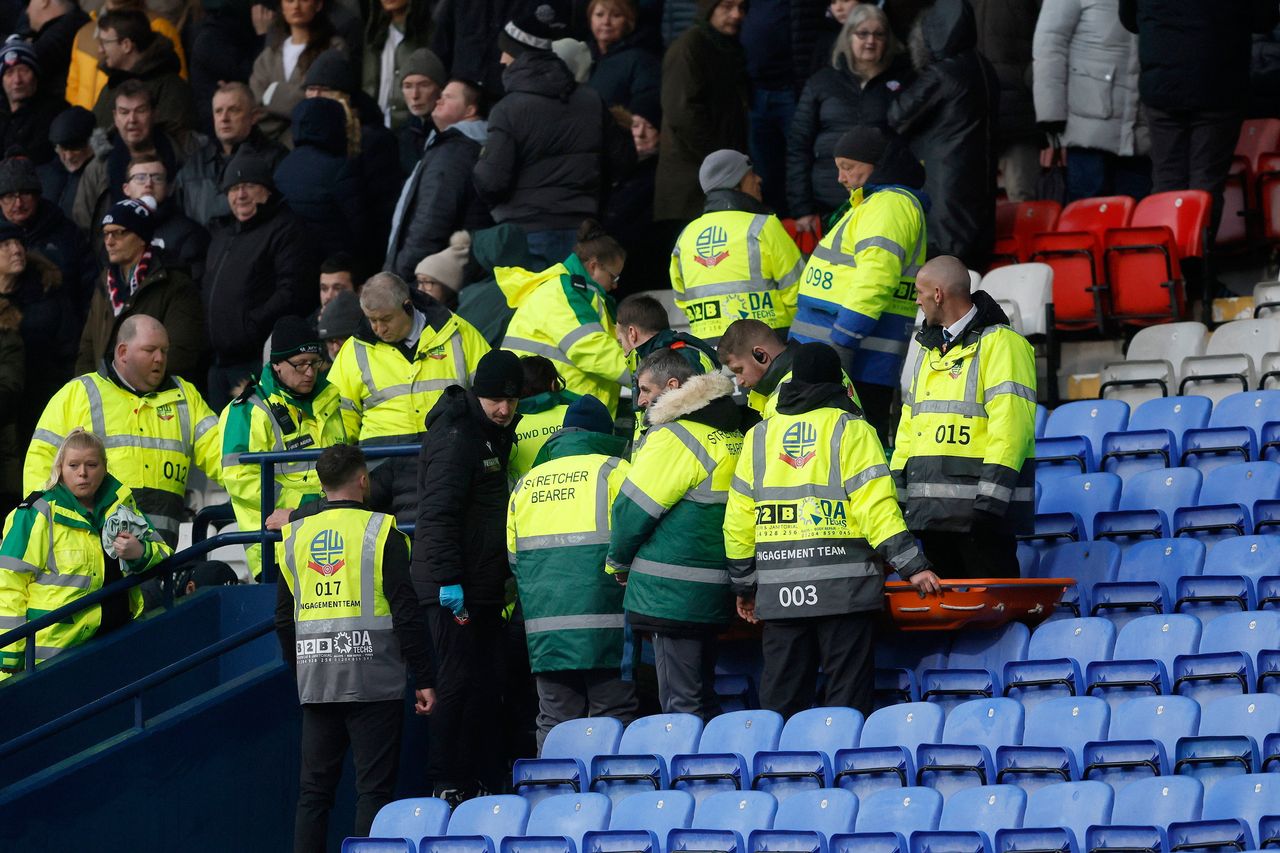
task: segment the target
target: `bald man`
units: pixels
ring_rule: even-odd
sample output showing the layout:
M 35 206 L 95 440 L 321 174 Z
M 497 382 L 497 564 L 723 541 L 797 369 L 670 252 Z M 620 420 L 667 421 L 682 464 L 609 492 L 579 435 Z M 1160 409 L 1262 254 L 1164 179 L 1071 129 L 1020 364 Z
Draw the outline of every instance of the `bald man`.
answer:
M 905 396 L 891 467 L 908 527 L 920 540 L 937 574 L 944 579 L 1018 577 L 1016 534 L 1031 532 L 1034 494 L 1034 428 L 1036 397 L 1036 367 L 1033 346 L 1009 327 L 1007 316 L 989 295 L 981 291 L 971 294 L 967 267 L 956 257 L 941 256 L 923 265 L 916 279 L 916 300 L 926 322 L 916 338 L 921 348 L 914 367 L 912 384 Z

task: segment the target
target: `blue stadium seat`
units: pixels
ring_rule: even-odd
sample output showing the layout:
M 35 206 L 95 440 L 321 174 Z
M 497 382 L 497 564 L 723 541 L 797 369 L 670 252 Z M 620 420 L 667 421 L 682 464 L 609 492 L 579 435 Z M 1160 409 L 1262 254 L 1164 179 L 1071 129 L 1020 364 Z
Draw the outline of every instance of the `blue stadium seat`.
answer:
M 1180 464 L 1183 434 L 1189 429 L 1201 428 L 1207 425 L 1213 408 L 1212 401 L 1204 396 L 1154 398 L 1144 402 L 1132 412 L 1126 431 L 1109 433 L 1103 438 L 1100 468 L 1126 479 L 1144 470 L 1173 467 Z
M 1205 473 L 1226 464 L 1261 460 L 1260 441 L 1264 425 L 1270 422 L 1280 421 L 1280 391 L 1254 390 L 1232 394 L 1219 401 L 1215 406 L 1207 427 L 1189 430 L 1184 437 L 1182 463 L 1196 467 Z
M 1180 738 L 1176 748 L 1175 772 L 1191 775 L 1199 779 L 1209 792 L 1221 779 L 1263 770 L 1263 757 L 1260 751 L 1268 735 L 1280 731 L 1280 696 L 1269 694 L 1249 694 L 1224 697 L 1204 705 L 1198 735 Z
M 1112 540 L 1125 547 L 1140 540 L 1172 536 L 1172 520 L 1177 508 L 1194 504 L 1200 494 L 1203 476 L 1193 468 L 1179 467 L 1167 469 L 1146 471 L 1133 476 L 1125 484 L 1117 511 L 1101 512 L 1094 517 L 1094 538 Z
M 1026 806 L 1026 793 L 1020 788 L 1010 785 L 989 785 L 963 789 L 946 798 L 938 830 L 917 830 L 910 838 L 911 853 L 990 853 L 992 845 L 991 839 L 999 829 L 1021 826 Z
M 1120 568 L 1114 580 L 1096 583 L 1090 594 L 1091 614 L 1108 617 L 1120 628 L 1133 619 L 1150 614 L 1172 613 L 1177 580 L 1180 576 L 1198 574 L 1202 571 L 1206 553 L 1205 545 L 1196 539 L 1149 539 L 1134 543 L 1124 554 Z
M 1228 851 L 1258 849 L 1261 845 L 1262 830 L 1260 824 L 1263 818 L 1280 814 L 1280 775 L 1255 773 L 1222 780 L 1205 792 L 1201 819 L 1171 822 L 1168 828 L 1169 845 L 1172 850 Z
M 1081 779 L 1082 754 L 1085 743 L 1106 739 L 1110 720 L 1110 708 L 1102 699 L 1086 696 L 1053 699 L 1033 706 L 1028 712 L 1021 745 L 1001 746 L 996 752 L 997 782 L 1016 784 L 1029 792 L 1049 784 Z
M 495 853 L 505 838 L 524 834 L 530 811 L 529 801 L 515 795 L 494 795 L 465 800 L 454 809 L 444 835 L 424 836 L 419 843 L 419 853 Z
M 1257 609 L 1257 587 L 1263 577 L 1280 575 L 1280 537 L 1268 535 L 1246 535 L 1223 540 L 1215 545 L 1211 564 L 1213 571 L 1208 574 L 1189 574 L 1178 579 L 1175 588 L 1175 608 L 1178 612 L 1196 615 L 1204 624 L 1221 615 Z
M 691 795 L 683 791 L 662 790 L 637 793 L 613 804 L 608 830 L 588 831 L 584 834 L 581 853 L 665 853 L 668 834 L 671 829 L 690 825 L 694 815 L 695 805 Z
M 1116 791 L 1112 825 L 1089 827 L 1086 833 L 1086 850 L 1114 850 L 1129 853 L 1160 853 L 1167 848 L 1166 825 L 1176 820 L 1196 820 L 1201 813 L 1204 795 L 1203 786 L 1195 779 L 1183 776 L 1167 776 L 1136 781 Z
M 1024 538 L 1044 541 L 1092 539 L 1097 514 L 1116 509 L 1120 502 L 1123 483 L 1117 475 L 1104 473 L 1089 473 L 1068 476 L 1045 484 L 1035 519 L 1035 534 Z
M 830 707 L 807 709 L 797 713 L 787 720 L 779 739 L 777 750 L 757 752 L 753 763 L 752 788 L 773 794 L 781 804 L 798 792 L 826 788 L 834 784 L 833 759 L 838 750 L 854 748 L 858 745 L 864 721 L 861 713 L 852 708 Z
M 880 637 L 875 649 L 876 681 L 876 709 L 904 702 L 919 701 L 918 675 L 925 669 L 945 666 L 952 639 L 945 632 L 895 632 L 890 635 Z
M 1198 733 L 1201 717 L 1201 707 L 1195 701 L 1182 696 L 1171 695 L 1136 698 L 1120 704 L 1113 708 L 1107 741 L 1091 741 L 1084 745 L 1082 779 L 1107 782 L 1118 790 L 1133 782 L 1150 777 L 1168 775 L 1174 770 L 1171 759 L 1175 754 L 1178 739 Z
M 686 753 L 673 756 L 670 763 L 670 787 L 689 791 L 698 803 L 712 794 L 750 788 L 751 768 L 758 750 L 776 750 L 784 722 L 780 714 L 766 710 L 742 710 L 719 715 L 709 721 L 703 730 L 696 753 Z
M 559 794 L 586 791 L 591 784 L 587 772 L 593 757 L 616 753 L 624 728 L 621 721 L 608 717 L 590 717 L 566 721 L 558 724 L 547 734 L 539 759 L 516 759 L 513 768 L 513 791 L 530 799 L 532 805 L 547 797 Z
M 449 819 L 449 806 L 444 800 L 432 797 L 422 798 L 411 798 L 394 801 L 382 807 L 375 816 L 368 838 L 346 838 L 342 845 L 342 853 L 417 853 L 418 840 L 426 836 L 436 836 L 445 834 Z
M 509 837 L 500 844 L 500 853 L 578 853 L 582 848 L 582 839 L 586 832 L 608 829 L 612 802 L 602 794 L 584 793 L 556 795 L 543 800 L 534 806 L 522 836 Z
M 1049 413 L 1047 408 L 1041 404 L 1037 403 L 1035 414 L 1035 437 L 1039 438 L 1043 437 L 1045 428 L 1047 424 Z
M 1204 628 L 1198 653 L 1176 656 L 1172 673 L 1173 691 L 1196 699 L 1202 703 L 1227 695 L 1253 692 L 1257 684 L 1255 664 L 1260 651 L 1280 649 L 1280 613 L 1261 611 L 1229 614 L 1212 621 Z
M 1123 431 L 1127 426 L 1130 408 L 1126 402 L 1115 400 L 1083 400 L 1064 404 L 1050 413 L 1043 437 L 1036 442 L 1036 456 L 1037 474 L 1052 467 L 1065 465 L 1078 472 L 1097 471 L 1103 436 L 1107 433 Z
M 1174 517 L 1175 536 L 1194 536 L 1210 543 L 1231 535 L 1245 535 L 1253 532 L 1252 512 L 1255 501 L 1275 498 L 1280 492 L 1280 463 L 1268 462 L 1251 462 L 1225 465 L 1210 472 L 1206 477 L 1195 506 L 1185 505 L 1176 511 Z
M 1280 534 L 1280 499 L 1261 499 L 1254 502 L 1254 532 L 1258 534 Z
M 1054 784 L 1038 789 L 1029 795 L 1021 828 L 999 829 L 994 840 L 994 850 L 1000 853 L 1023 851 L 1078 853 L 1089 826 L 1109 823 L 1115 796 L 1110 786 L 1100 782 L 1083 781 Z
M 1020 699 L 1026 706 L 1058 696 L 1084 694 L 1083 671 L 1090 662 L 1110 658 L 1117 630 L 1109 620 L 1096 617 L 1043 622 L 1033 634 L 1029 645 L 1027 661 L 1006 663 L 1003 678 L 1003 691 L 1006 696 Z
M 1121 566 L 1121 550 L 1115 543 L 1104 541 L 1088 541 L 1084 542 L 1065 542 L 1052 545 L 1045 550 L 1037 576 L 1046 578 L 1063 577 L 1076 579 L 1076 583 L 1064 592 L 1060 607 L 1075 616 L 1090 615 L 1090 591 L 1095 584 L 1115 580 Z
M 940 742 L 920 744 L 916 751 L 916 784 L 934 788 L 946 797 L 957 790 L 994 781 L 995 771 L 993 756 L 1001 746 L 1022 743 L 1025 715 L 1021 703 L 1007 698 L 972 699 L 959 705 L 947 717 Z
M 858 747 L 840 750 L 834 755 L 836 785 L 857 794 L 861 802 L 871 794 L 886 788 L 907 787 L 915 778 L 914 760 L 916 748 L 922 743 L 938 742 L 944 726 L 944 711 L 933 703 L 914 702 L 895 705 L 877 710 L 864 723 Z
M 1177 655 L 1193 654 L 1198 651 L 1202 632 L 1201 623 L 1195 617 L 1181 614 L 1157 614 L 1136 618 L 1120 629 L 1110 660 L 1093 662 L 1086 667 L 1087 694 L 1096 695 L 1114 705 L 1138 697 L 1171 693 L 1170 673 Z
M 856 795 L 841 789 L 821 789 L 796 792 L 778 805 L 772 829 L 752 831 L 746 845 L 751 853 L 827 853 L 829 836 L 855 831 L 859 803 Z
M 778 804 L 771 795 L 757 791 L 720 791 L 696 804 L 694 818 L 689 828 L 672 828 L 668 834 L 667 850 L 671 853 L 679 851 L 696 851 L 700 853 L 746 853 L 745 840 L 753 831 L 771 828 Z
M 940 704 L 948 712 L 966 699 L 997 696 L 1001 689 L 1000 675 L 1006 662 L 1025 658 L 1030 638 L 1030 630 L 1023 623 L 1011 622 L 1000 628 L 959 632 L 954 640 L 944 668 L 924 669 L 920 676 L 920 695 L 923 700 Z M 1058 547 L 1068 547 L 1081 543 L 1068 543 Z
M 623 799 L 635 793 L 669 787 L 669 768 L 672 757 L 678 754 L 695 752 L 704 726 L 700 718 L 690 714 L 658 714 L 637 719 L 627 727 L 619 743 L 617 755 L 597 755 L 590 764 L 591 791 L 609 796 L 616 805 Z
M 855 833 L 833 835 L 830 839 L 831 853 L 909 853 L 908 839 L 917 831 L 937 829 L 943 805 L 943 796 L 932 788 L 908 787 L 900 789 L 883 790 L 861 800 Z
M 1040 552 L 1032 545 L 1021 541 L 1017 547 L 1017 556 L 1020 568 L 1020 576 L 1025 577 L 1044 577 L 1038 574 L 1040 559 Z

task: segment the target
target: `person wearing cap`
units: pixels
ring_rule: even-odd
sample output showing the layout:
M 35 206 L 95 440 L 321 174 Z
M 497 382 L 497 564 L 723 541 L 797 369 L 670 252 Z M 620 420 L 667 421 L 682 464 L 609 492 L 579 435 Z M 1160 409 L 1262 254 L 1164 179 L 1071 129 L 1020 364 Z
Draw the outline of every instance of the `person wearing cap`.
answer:
M 331 366 L 336 360 L 339 352 L 348 339 L 356 334 L 364 321 L 364 316 L 361 310 L 359 296 L 353 291 L 344 291 L 338 293 L 326 304 L 321 308 L 317 322 L 317 332 L 326 349 L 326 359 Z
M 690 320 L 690 332 L 713 346 L 730 323 L 741 318 L 757 319 L 785 332 L 794 317 L 800 275 L 804 265 L 798 248 L 775 215 L 762 203 L 762 183 L 745 153 L 726 149 L 714 152 L 704 160 L 698 178 L 706 198 L 703 215 L 688 224 L 679 237 L 671 254 L 670 277 L 677 305 Z
M 458 230 L 481 230 L 492 223 L 487 206 L 480 199 L 470 177 L 488 136 L 482 93 L 473 83 L 454 79 L 447 82 L 430 115 L 429 122 L 434 129 L 400 192 L 392 222 L 384 268 L 408 280 L 418 260 L 446 249 L 451 235 Z
M 50 126 L 48 137 L 57 158 L 37 168 L 42 187 L 42 195 L 56 206 L 69 221 L 72 216 L 74 201 L 82 175 L 95 155 L 89 141 L 96 125 L 92 113 L 82 107 L 71 107 L 58 114 Z
M 602 571 L 611 532 L 611 510 L 631 467 L 624 457 L 626 440 L 612 435 L 613 421 L 604 405 L 593 397 L 580 397 L 568 406 L 563 425 L 543 446 L 532 469 L 518 481 L 509 501 L 506 528 L 507 549 L 523 613 L 527 647 L 538 691 L 537 744 L 540 752 L 547 734 L 557 723 L 586 716 L 616 717 L 625 724 L 636 718 L 638 706 L 632 673 L 632 650 L 625 637 L 624 589 Z
M 98 41 L 102 58 L 101 67 L 107 74 L 107 82 L 98 95 L 93 111 L 100 127 L 112 127 L 115 92 L 125 80 L 139 80 L 153 95 L 155 124 L 174 135 L 182 136 L 195 129 L 196 121 L 194 101 L 190 86 L 181 74 L 182 64 L 171 42 L 153 31 L 146 13 L 140 10 L 123 9 L 105 12 L 98 20 Z
M 415 268 L 415 280 L 417 288 L 431 296 L 451 310 L 456 309 L 458 302 L 458 294 L 463 284 L 463 274 L 469 258 L 471 243 L 470 235 L 464 230 L 453 233 L 447 248 L 420 261 Z
M 412 75 L 420 79 L 414 82 L 414 89 L 423 82 L 434 85 L 434 95 L 428 90 L 427 94 L 432 97 L 437 96 L 446 79 L 444 64 L 427 49 L 432 23 L 432 4 L 423 0 L 381 0 L 370 9 L 362 60 L 363 67 L 362 81 L 365 92 L 375 100 L 385 119 L 387 127 L 397 131 L 404 125 L 410 114 L 406 101 L 406 81 Z M 429 106 L 423 113 L 430 113 Z
M 635 149 L 627 133 L 611 117 L 603 100 L 594 89 L 577 84 L 567 66 L 551 51 L 554 40 L 568 35 L 568 10 L 557 2 L 545 2 L 507 22 L 499 37 L 504 62 L 503 85 L 507 93 L 489 115 L 489 135 L 474 169 L 474 182 L 482 200 L 489 204 L 496 223 L 514 222 L 527 232 L 530 250 L 553 264 L 571 252 L 582 220 L 600 216 L 601 201 L 610 186 L 627 175 L 635 166 Z
M 308 70 L 318 57 L 328 50 L 341 51 L 345 59 L 346 43 L 336 32 L 324 3 L 299 3 L 275 13 L 269 31 L 259 33 L 266 36 L 264 45 L 254 62 L 248 83 L 256 102 L 265 112 L 259 126 L 268 138 L 287 144 L 292 111 L 305 96 L 304 83 Z
M 850 192 L 849 206 L 826 233 L 808 261 L 801 280 L 796 317 L 789 336 L 798 341 L 828 343 L 835 347 L 856 389 L 863 413 L 887 447 L 893 432 L 890 411 L 916 316 L 914 278 L 925 258 L 927 197 L 922 191 L 923 169 L 901 140 L 878 128 L 859 126 L 845 133 L 835 145 L 834 157 L 841 184 Z
M 207 348 L 200 294 L 186 269 L 168 264 L 160 249 L 152 245 L 156 223 L 154 200 L 125 200 L 114 204 L 103 220 L 102 231 L 107 263 L 93 294 L 88 319 L 81 334 L 76 373 L 92 373 L 113 350 L 118 330 L 123 322 L 134 315 L 148 315 L 161 322 L 169 333 L 170 345 L 167 364 L 171 374 L 190 377 L 201 367 Z
M 716 638 L 733 617 L 723 538 L 724 503 L 742 445 L 741 414 L 733 399 L 733 381 L 720 371 L 698 375 L 683 355 L 668 348 L 650 354 L 639 367 L 639 405 L 647 410 L 648 432 L 631 459 L 632 465 L 612 510 L 612 530 L 605 571 L 626 587 L 625 606 L 631 627 L 652 634 L 660 703 L 663 713 L 692 713 L 706 721 L 720 712 L 714 685 Z
M 33 45 L 17 36 L 10 36 L 0 47 L 0 76 L 4 97 L 0 102 L 0 150 L 7 151 L 16 146 L 39 166 L 53 160 L 54 152 L 49 136 L 53 120 L 68 107 L 60 92 L 40 85 L 42 73 Z
M 210 237 L 207 230 L 184 214 L 173 193 L 173 176 L 164 160 L 155 155 L 142 155 L 131 159 L 127 169 L 124 193 L 126 198 L 147 203 L 145 199 L 152 199 L 154 228 L 151 243 L 158 250 L 166 265 L 185 268 L 198 287 L 203 278 L 204 266 Z
M 500 754 L 502 739 L 496 736 L 505 662 L 503 609 L 506 602 L 506 581 L 510 577 L 505 538 L 508 496 L 508 461 L 515 438 L 515 425 L 523 375 L 518 357 L 510 351 L 492 350 L 479 360 L 470 388 L 455 383 L 441 393 L 425 419 L 426 432 L 418 462 L 416 521 L 411 571 L 419 600 L 424 604 L 438 664 L 436 717 L 432 720 L 429 776 L 435 782 L 435 794 L 454 805 L 484 789 L 500 791 L 507 773 Z
M 262 367 L 259 377 L 221 412 L 223 484 L 228 491 L 240 530 L 280 530 L 291 512 L 302 504 L 319 499 L 322 491 L 313 462 L 280 463 L 275 466 L 275 510 L 264 520 L 261 515 L 261 468 L 257 464 L 240 462 L 241 453 L 313 449 L 348 443 L 340 412 L 338 390 L 321 374 L 325 359 L 321 340 L 304 318 L 288 315 L 278 319 L 273 328 L 270 362 Z M 260 545 L 246 546 L 249 567 L 254 577 L 259 576 L 261 565 Z
M 232 215 L 214 220 L 202 291 L 214 362 L 209 371 L 210 402 L 221 407 L 230 401 L 232 388 L 259 371 L 262 346 L 276 320 L 288 314 L 309 312 L 314 305 L 317 262 L 312 243 L 301 222 L 276 191 L 269 163 L 243 150 L 230 161 L 221 181 Z
M 764 666 L 760 687 L 760 706 L 788 717 L 812 704 L 819 665 L 826 678 L 824 703 L 852 707 L 867 715 L 873 710 L 874 678 L 873 632 L 876 617 L 883 606 L 884 574 L 893 571 L 924 595 L 939 592 L 938 578 L 905 525 L 880 440 L 851 398 L 837 353 L 825 343 L 807 343 L 796 349 L 791 379 L 782 386 L 777 413 L 753 427 L 747 434 L 724 512 L 723 538 L 738 614 L 749 623 L 764 622 L 762 645 Z
M 43 73 L 43 87 L 62 98 L 67 88 L 67 78 L 77 31 L 91 19 L 74 0 L 31 0 L 26 4 L 27 26 L 31 42 Z
M 66 81 L 66 99 L 70 104 L 92 110 L 102 90 L 108 81 L 108 73 L 101 65 L 101 48 L 98 41 L 99 31 L 96 19 L 99 10 L 90 14 L 91 19 L 82 25 L 76 34 Z M 159 36 L 167 38 L 180 63 L 179 73 L 185 78 L 187 71 L 186 60 L 182 39 L 176 26 L 163 16 L 146 10 L 144 0 L 105 0 L 100 9 L 103 13 L 115 10 L 134 9 L 145 12 L 149 20 L 150 28 Z
M 432 114 L 442 92 L 449 79 L 443 65 L 435 54 L 424 47 L 410 52 L 401 69 L 400 96 L 405 114 L 396 132 L 400 148 L 401 169 L 404 174 L 410 174 L 420 158 L 431 133 L 435 129 L 431 120 Z

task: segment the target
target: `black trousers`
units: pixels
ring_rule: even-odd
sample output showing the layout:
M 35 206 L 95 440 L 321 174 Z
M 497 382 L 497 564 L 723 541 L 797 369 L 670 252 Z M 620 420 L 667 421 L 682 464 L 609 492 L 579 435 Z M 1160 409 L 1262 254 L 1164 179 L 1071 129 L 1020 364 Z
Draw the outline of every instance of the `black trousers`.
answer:
M 345 755 L 350 746 L 356 777 L 357 801 L 353 836 L 367 836 L 375 816 L 381 807 L 392 801 L 399 767 L 404 702 L 400 700 L 372 702 L 346 702 L 303 704 L 300 791 L 295 820 L 294 853 L 326 853 L 329 818 L 342 772 Z
M 942 579 L 989 578 L 1016 578 L 1020 576 L 1020 568 L 1017 557 L 1017 543 L 1015 534 L 992 526 L 976 524 L 970 532 L 922 532 L 917 534 L 927 558 L 933 566 L 933 571 Z
M 827 679 L 821 704 L 827 706 L 849 706 L 868 716 L 872 711 L 874 690 L 873 613 L 858 613 L 823 617 L 764 621 L 762 638 L 763 668 L 760 699 L 762 708 L 778 712 L 786 718 L 811 706 L 815 698 L 816 678 L 819 664 Z
M 1240 132 L 1243 116 L 1240 110 L 1180 111 L 1168 112 L 1143 105 L 1150 134 L 1153 192 L 1193 189 L 1208 191 L 1213 196 L 1213 211 L 1210 224 L 1210 241 L 1216 233 L 1222 214 L 1224 188 L 1235 146 Z
M 867 421 L 876 431 L 883 446 L 888 447 L 896 431 L 897 424 L 891 413 L 895 387 L 862 382 L 853 382 Z
M 430 773 L 437 791 L 456 788 L 473 795 L 481 784 L 490 791 L 501 792 L 506 778 L 503 754 L 502 697 L 506 674 L 505 628 L 500 607 L 468 604 L 470 619 L 466 625 L 458 625 L 450 609 L 428 603 L 426 610 L 435 652 L 437 705 L 431 717 Z

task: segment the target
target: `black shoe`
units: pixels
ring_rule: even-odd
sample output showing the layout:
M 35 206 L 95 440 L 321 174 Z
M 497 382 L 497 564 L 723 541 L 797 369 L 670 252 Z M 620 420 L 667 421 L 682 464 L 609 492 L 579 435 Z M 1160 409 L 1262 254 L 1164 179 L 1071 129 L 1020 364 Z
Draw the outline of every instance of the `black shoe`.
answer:
M 463 802 L 476 796 L 475 792 L 469 792 L 463 789 L 454 787 L 435 787 L 433 794 L 434 797 L 442 799 L 448 804 L 451 811 L 455 809 Z

